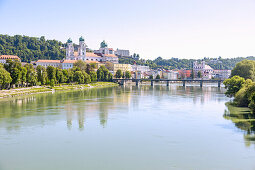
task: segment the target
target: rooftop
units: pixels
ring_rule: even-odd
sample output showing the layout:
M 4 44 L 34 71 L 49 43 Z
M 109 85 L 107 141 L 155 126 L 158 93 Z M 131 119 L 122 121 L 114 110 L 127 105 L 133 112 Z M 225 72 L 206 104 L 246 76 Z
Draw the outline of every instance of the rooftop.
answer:
M 16 59 L 20 60 L 21 59 L 17 56 L 11 55 L 2 55 L 1 54 L 0 59 Z

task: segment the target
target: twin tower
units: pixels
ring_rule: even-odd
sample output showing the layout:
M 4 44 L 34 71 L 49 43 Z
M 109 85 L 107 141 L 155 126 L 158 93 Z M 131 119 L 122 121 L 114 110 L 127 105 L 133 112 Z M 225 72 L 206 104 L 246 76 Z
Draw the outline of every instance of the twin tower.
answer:
M 67 60 L 72 59 L 75 57 L 74 54 L 74 48 L 72 40 L 69 38 L 67 41 L 66 54 L 66 58 Z M 83 37 L 80 37 L 79 40 L 78 55 L 78 56 L 83 57 L 87 56 L 86 55 L 86 46 L 85 41 Z

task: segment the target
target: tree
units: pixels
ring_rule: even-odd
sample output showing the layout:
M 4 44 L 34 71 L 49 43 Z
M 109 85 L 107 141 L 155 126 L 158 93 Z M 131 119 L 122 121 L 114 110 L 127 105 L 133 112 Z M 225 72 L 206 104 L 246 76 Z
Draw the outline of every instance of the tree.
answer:
M 87 64 L 83 61 L 81 60 L 79 60 L 74 63 L 74 67 L 78 67 L 81 71 L 86 71 Z
M 156 79 L 160 79 L 160 75 L 158 74 L 156 77 Z
M 192 68 L 191 77 L 193 80 L 195 77 L 194 70 Z
M 235 96 L 235 95 L 242 87 L 245 82 L 245 79 L 241 77 L 237 76 L 234 76 L 229 79 L 227 79 L 222 83 L 226 86 L 225 87 L 227 90 L 225 94 L 227 95 L 225 96 L 231 97 Z
M 91 80 L 92 82 L 97 81 L 97 73 L 95 71 L 91 71 L 90 74 Z
M 6 59 L 6 64 L 4 64 L 4 68 L 9 72 L 12 79 L 11 85 L 19 85 L 21 76 L 22 68 L 21 63 L 17 60 L 12 60 L 8 59 L 7 61 Z
M 27 71 L 26 67 L 22 67 L 21 70 L 22 68 L 21 73 L 21 81 L 22 87 L 26 81 L 27 82 L 26 80 L 28 79 L 26 79 L 27 75 Z
M 46 70 L 47 71 L 48 79 L 49 80 L 51 81 L 54 80 L 54 85 L 56 81 L 56 68 L 52 66 L 48 66 Z
M 0 65 L 0 85 L 1 89 L 6 88 L 6 86 L 12 82 L 12 79 L 9 72 L 7 71 Z
M 239 76 L 244 78 L 245 79 L 250 79 L 254 81 L 255 81 L 255 61 L 247 60 L 243 60 L 245 61 L 242 61 L 236 64 L 236 65 L 232 71 L 231 73 L 231 77 L 235 76 Z
M 198 71 L 197 76 L 198 78 L 202 78 L 202 74 L 201 71 Z
M 131 74 L 130 71 L 126 71 L 125 74 L 125 78 L 130 79 L 131 78 Z
M 86 70 L 85 68 L 87 74 L 90 74 L 91 71 L 93 71 L 93 69 L 90 64 L 87 64 L 86 66 Z
M 115 75 L 116 78 L 122 78 L 123 75 L 121 70 L 119 69 L 118 69 Z
M 56 68 L 56 79 L 58 84 L 61 83 L 65 82 L 64 75 L 62 69 L 58 68 Z
M 84 76 L 82 72 L 83 71 L 76 71 L 74 74 L 74 81 L 78 82 L 79 84 L 83 84 L 84 82 Z
M 45 85 L 47 81 L 47 72 L 45 67 L 38 65 L 36 68 L 37 75 L 38 81 L 38 83 L 39 81 L 41 85 Z
M 153 79 L 153 75 L 151 75 L 150 74 L 149 79 Z
M 27 85 L 33 86 L 37 84 L 37 75 L 36 71 L 33 66 L 32 64 L 27 64 L 24 66 L 27 70 L 26 81 Z
M 97 71 L 97 77 L 99 81 L 111 81 L 112 79 L 112 75 L 109 71 L 105 66 L 100 66 L 100 67 Z
M 91 81 L 90 75 L 84 71 L 82 73 L 84 77 L 84 82 L 85 84 L 89 84 Z

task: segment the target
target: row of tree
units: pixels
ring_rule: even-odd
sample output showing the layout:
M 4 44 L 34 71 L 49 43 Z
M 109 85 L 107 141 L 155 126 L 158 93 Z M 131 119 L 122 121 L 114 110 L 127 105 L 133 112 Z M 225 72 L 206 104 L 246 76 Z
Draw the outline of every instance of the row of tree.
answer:
M 101 66 L 96 72 L 94 72 L 96 65 L 92 64 L 87 64 L 80 60 L 75 63 L 73 69 L 67 69 L 63 70 L 60 68 L 49 66 L 46 68 L 42 66 L 37 66 L 35 69 L 32 64 L 25 64 L 23 67 L 18 60 L 7 60 L 5 65 L 0 64 L 0 88 L 3 89 L 14 87 L 20 87 L 40 85 L 47 85 L 54 86 L 55 84 L 66 83 L 72 83 L 87 84 L 94 81 L 111 81 L 113 76 L 105 66 Z
M 255 113 L 255 65 L 255 61 L 247 60 L 243 60 L 245 61 L 240 62 L 236 65 L 232 71 L 231 76 L 231 78 L 225 80 L 224 83 L 225 87 L 227 90 L 225 94 L 229 97 L 234 97 L 234 101 L 233 104 L 237 106 L 244 107 L 248 107 L 252 109 L 253 113 Z

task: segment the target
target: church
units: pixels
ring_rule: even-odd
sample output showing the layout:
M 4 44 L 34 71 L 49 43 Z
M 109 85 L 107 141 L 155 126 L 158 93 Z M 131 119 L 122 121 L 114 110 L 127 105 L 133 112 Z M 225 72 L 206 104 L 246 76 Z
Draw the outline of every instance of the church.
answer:
M 99 50 L 95 50 L 94 53 L 86 51 L 86 46 L 85 41 L 83 37 L 80 37 L 79 40 L 79 44 L 78 51 L 77 53 L 74 49 L 74 46 L 72 41 L 70 38 L 67 40 L 66 53 L 66 60 L 78 60 L 89 61 L 106 62 L 106 61 L 114 63 L 118 63 L 118 57 L 114 54 L 114 50 L 112 48 L 108 48 L 108 46 L 106 42 L 104 41 L 101 43 L 100 48 Z

